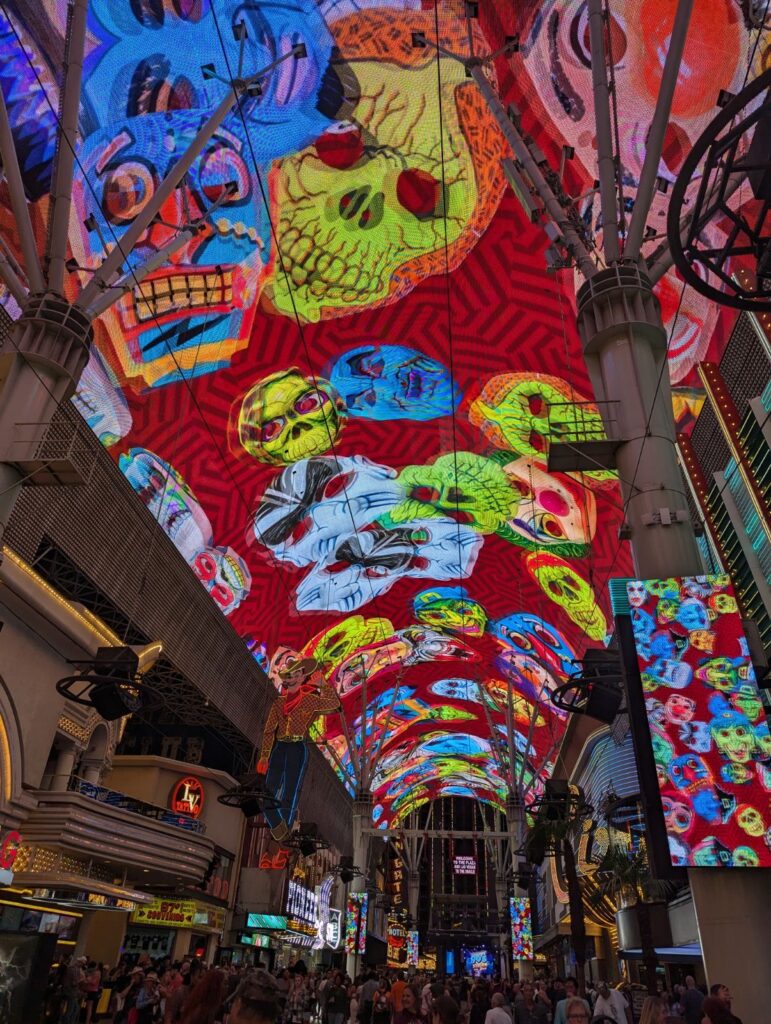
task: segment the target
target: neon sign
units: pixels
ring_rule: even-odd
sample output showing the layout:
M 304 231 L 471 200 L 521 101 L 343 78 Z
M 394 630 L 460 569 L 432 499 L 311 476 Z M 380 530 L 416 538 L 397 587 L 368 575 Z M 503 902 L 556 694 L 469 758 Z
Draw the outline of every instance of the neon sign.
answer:
M 192 776 L 188 776 L 179 780 L 173 788 L 170 801 L 170 807 L 175 813 L 188 815 L 196 819 L 200 817 L 204 802 L 204 786 L 198 778 Z

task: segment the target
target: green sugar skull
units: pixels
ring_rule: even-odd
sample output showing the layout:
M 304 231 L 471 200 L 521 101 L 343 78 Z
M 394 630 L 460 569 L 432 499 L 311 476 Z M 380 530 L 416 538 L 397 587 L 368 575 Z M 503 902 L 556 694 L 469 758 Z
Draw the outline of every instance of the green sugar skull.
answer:
M 268 376 L 257 382 L 241 399 L 236 412 L 237 437 L 242 448 L 260 461 L 276 465 L 286 465 L 326 451 L 332 447 L 346 420 L 346 413 L 343 403 L 329 382 L 320 378 L 306 377 L 295 367 Z
M 730 703 L 737 711 L 743 714 L 753 723 L 755 723 L 762 719 L 764 712 L 762 703 L 754 686 L 748 683 L 742 683 L 729 696 Z
M 751 725 L 744 715 L 726 709 L 714 718 L 710 724 L 710 731 L 717 748 L 724 758 L 741 764 L 745 764 L 752 760 L 755 747 L 755 738 Z
M 755 850 L 748 846 L 742 845 L 736 847 L 733 852 L 732 862 L 732 866 L 737 867 L 757 867 L 759 864 L 759 856 Z
M 763 836 L 765 832 L 765 823 L 762 814 L 758 808 L 747 804 L 743 804 L 738 807 L 736 811 L 736 822 L 741 829 L 750 836 L 757 837 Z
M 496 532 L 514 513 L 518 499 L 503 469 L 494 461 L 470 452 L 461 451 L 441 456 L 430 466 L 406 466 L 397 479 L 406 492 L 406 500 L 391 510 L 382 520 L 388 526 L 429 517 L 449 518 L 485 534 Z
M 496 447 L 513 451 L 525 456 L 543 458 L 548 452 L 550 442 L 604 438 L 604 431 L 597 407 L 559 377 L 543 374 L 508 373 L 492 377 L 469 407 L 468 417 Z

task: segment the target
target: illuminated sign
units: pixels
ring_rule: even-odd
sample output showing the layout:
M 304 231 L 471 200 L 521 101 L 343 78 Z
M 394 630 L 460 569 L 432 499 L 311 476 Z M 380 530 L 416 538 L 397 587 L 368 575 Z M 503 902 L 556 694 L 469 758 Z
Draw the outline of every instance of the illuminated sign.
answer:
M 342 910 L 331 908 L 329 912 L 329 919 L 327 923 L 326 936 L 326 944 L 329 948 L 334 950 L 339 948 L 342 940 Z
M 462 951 L 465 973 L 476 977 L 492 975 L 495 967 L 493 955 L 490 950 L 485 947 L 468 948 L 463 947 Z
M 513 960 L 532 960 L 534 955 L 530 899 L 526 897 L 510 897 L 509 901 L 511 922 L 512 956 Z
M 192 928 L 197 905 L 194 900 L 185 900 L 177 901 L 158 898 L 148 904 L 137 907 L 131 915 L 130 921 L 134 924 L 144 924 L 178 928 Z
M 476 874 L 476 858 L 472 856 L 455 856 L 453 861 L 455 874 L 464 875 L 472 875 Z
M 179 780 L 175 785 L 172 791 L 170 801 L 170 807 L 175 813 L 186 814 L 196 819 L 200 817 L 204 802 L 204 788 L 200 780 L 192 776 L 188 776 Z
M 287 918 L 283 916 L 257 913 L 248 913 L 246 926 L 250 929 L 255 928 L 266 930 L 285 930 L 287 926 Z
M 18 831 L 12 830 L 5 835 L 0 846 L 0 886 L 6 886 L 12 884 L 14 877 L 14 873 L 12 869 L 17 857 L 20 848 L 22 844 L 22 839 L 21 835 Z
M 348 895 L 346 915 L 345 952 L 364 954 L 366 950 L 366 946 L 368 911 L 368 892 L 352 892 Z
M 397 968 L 406 966 L 407 960 L 407 933 L 401 921 L 396 918 L 389 918 L 387 928 L 387 966 Z
M 736 599 L 727 574 L 652 580 L 627 580 L 627 594 L 671 861 L 674 866 L 719 867 L 771 867 L 771 848 L 765 840 L 769 819 L 771 736 L 757 685 Z
M 314 950 L 323 948 L 328 944 L 327 937 L 330 914 L 330 907 L 331 893 L 335 878 L 331 873 L 324 878 L 320 885 L 316 887 L 317 905 L 316 936 L 313 945 Z
M 270 936 L 258 933 L 252 933 L 250 934 L 241 934 L 237 940 L 239 944 L 262 948 L 270 948 Z
M 300 945 L 312 945 L 318 935 L 318 909 L 319 899 L 316 892 L 293 880 L 289 880 L 286 905 L 287 927 L 287 941 Z
M 419 963 L 419 932 L 416 930 L 409 930 L 407 933 L 407 967 L 418 967 Z M 435 959 L 434 961 L 434 969 L 435 967 Z

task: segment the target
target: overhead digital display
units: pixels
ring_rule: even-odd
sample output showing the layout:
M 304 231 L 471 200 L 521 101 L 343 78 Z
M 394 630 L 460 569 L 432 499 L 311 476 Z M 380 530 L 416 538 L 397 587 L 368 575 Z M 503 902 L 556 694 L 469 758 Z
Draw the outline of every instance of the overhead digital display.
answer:
M 546 272 L 548 237 L 520 208 L 501 169 L 509 148 L 472 78 L 445 52 L 486 54 L 517 34 L 521 46 L 488 69 L 505 106 L 514 102 L 537 145 L 557 163 L 564 143 L 575 149 L 562 181 L 587 225 L 598 224 L 585 3 L 489 0 L 467 24 L 462 3 L 299 1 L 290 7 L 267 0 L 131 3 L 91 0 L 70 236 L 73 291 L 121 239 L 238 74 L 254 75 L 301 43 L 306 57 L 282 63 L 227 116 L 129 259 L 129 271 L 163 251 L 180 227 L 195 226 L 192 237 L 96 322 L 92 355 L 73 402 L 118 464 L 127 482 L 259 663 L 283 687 L 276 663 L 288 648 L 335 688 L 342 706 L 317 720 L 311 735 L 352 793 L 359 773 L 372 780 L 376 824 L 385 829 L 438 794 L 466 796 L 504 806 L 509 761 L 530 797 L 549 773 L 565 722 L 548 700 L 589 645 L 602 646 L 611 634 L 604 586 L 609 574 L 631 572 L 616 483 L 608 472 L 548 472 L 549 445 L 602 435 L 575 325 L 573 274 Z M 0 10 L 1 80 L 38 238 L 45 238 L 67 15 L 66 4 L 8 0 Z M 739 0 L 717 0 L 697 8 L 661 172 L 670 181 L 722 89 L 736 93 L 751 55 L 750 28 Z M 626 194 L 633 201 L 642 159 L 638 125 L 649 123 L 672 14 L 672 0 L 617 0 L 611 35 L 620 50 L 615 71 Z M 717 356 L 731 322 L 669 275 L 659 284 L 679 425 L 687 428 L 701 400 L 694 364 Z M 13 218 L 0 206 L 0 228 L 15 251 Z M 298 791 L 302 781 L 299 747 L 289 767 Z
M 533 943 L 533 934 L 530 899 L 526 897 L 509 897 L 511 925 L 512 955 L 513 960 L 533 960 L 534 956 Z
M 771 814 L 771 737 L 766 715 L 759 693 L 736 599 L 728 575 L 709 575 L 657 580 L 628 580 L 628 598 L 672 865 L 710 867 L 771 867 L 771 847 L 768 841 Z

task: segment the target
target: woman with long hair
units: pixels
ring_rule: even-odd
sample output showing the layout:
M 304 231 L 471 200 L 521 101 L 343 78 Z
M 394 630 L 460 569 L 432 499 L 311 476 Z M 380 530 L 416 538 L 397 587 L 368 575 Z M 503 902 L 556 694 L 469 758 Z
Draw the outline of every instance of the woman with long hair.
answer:
M 180 1024 L 214 1024 L 223 1001 L 224 975 L 220 970 L 208 970 L 191 991 L 180 1020 Z
M 666 1024 L 668 1013 L 668 1005 L 666 1000 L 659 997 L 647 996 L 644 1001 L 639 1024 Z

